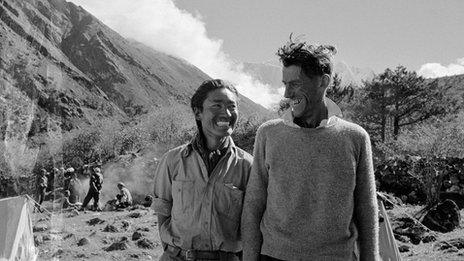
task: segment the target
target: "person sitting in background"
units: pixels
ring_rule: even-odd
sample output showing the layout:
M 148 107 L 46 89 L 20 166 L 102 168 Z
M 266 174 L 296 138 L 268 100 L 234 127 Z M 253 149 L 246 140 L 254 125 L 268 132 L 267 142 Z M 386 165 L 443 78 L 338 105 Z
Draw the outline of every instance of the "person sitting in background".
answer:
M 124 183 L 120 182 L 117 185 L 118 188 L 120 192 L 119 193 L 116 197 L 117 200 L 116 205 L 116 209 L 119 209 L 126 208 L 131 205 L 132 205 L 132 197 L 130 192 L 126 187 Z
M 69 199 L 70 197 L 70 191 L 68 190 L 66 190 L 63 192 L 63 196 L 60 201 L 60 206 L 61 206 L 63 210 L 70 208 L 74 209 L 78 207 L 78 204 L 71 203 Z

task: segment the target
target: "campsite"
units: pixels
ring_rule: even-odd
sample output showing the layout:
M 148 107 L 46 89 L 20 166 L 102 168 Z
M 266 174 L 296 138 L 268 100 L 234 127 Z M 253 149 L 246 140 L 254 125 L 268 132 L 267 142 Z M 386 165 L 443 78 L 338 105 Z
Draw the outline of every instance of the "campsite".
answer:
M 32 260 L 27 258 L 27 248 L 33 246 L 29 253 L 37 255 L 37 260 L 157 260 L 163 251 L 159 239 L 156 216 L 151 209 L 138 205 L 130 209 L 122 211 L 104 211 L 100 212 L 86 211 L 81 212 L 67 211 L 54 211 L 52 203 L 47 201 L 44 205 L 47 210 L 43 212 L 33 211 L 33 207 L 29 206 L 29 213 L 21 208 L 19 212 L 10 212 L 9 221 L 17 220 L 14 216 L 20 218 L 24 225 L 20 227 L 22 231 L 17 232 L 16 226 L 6 226 L 4 218 L 0 223 L 2 231 L 8 230 L 7 238 L 2 238 L 2 253 L 7 253 L 13 249 L 21 248 L 25 258 L 18 260 Z M 402 260 L 464 260 L 464 247 L 463 236 L 464 230 L 462 226 L 449 233 L 444 233 L 428 231 L 418 224 L 409 224 L 405 226 L 404 220 L 411 217 L 420 210 L 420 206 L 402 204 L 386 210 L 390 222 L 395 235 L 397 244 Z M 25 197 L 16 197 L 14 205 L 22 205 L 17 202 L 25 203 L 29 200 Z M 461 210 L 461 224 L 463 224 L 464 211 Z M 3 209 L 3 200 L 0 205 Z
M 174 204 L 155 195 L 155 184 L 164 184 L 167 192 L 173 188 L 167 183 L 155 182 L 155 173 L 167 152 L 186 144 L 195 149 L 181 154 L 201 153 L 203 125 L 215 130 L 216 145 L 231 145 L 224 141 L 230 136 L 236 146 L 252 156 L 255 148 L 267 150 L 269 146 L 254 146 L 266 138 L 255 139 L 260 127 L 273 120 L 285 122 L 287 134 L 277 137 L 274 152 L 289 153 L 260 161 L 267 168 L 279 166 L 282 184 L 292 183 L 299 186 L 302 197 L 288 203 L 285 197 L 275 197 L 284 208 L 296 202 L 308 207 L 308 195 L 320 197 L 318 208 L 307 212 L 335 216 L 343 212 L 327 203 L 339 203 L 342 208 L 369 197 L 352 196 L 359 192 L 369 195 L 370 224 L 375 224 L 375 191 L 379 201 L 380 252 L 384 260 L 464 260 L 464 88 L 464 67 L 462 35 L 464 1 L 429 2 L 392 0 L 373 5 L 337 0 L 328 5 L 303 0 L 294 2 L 258 0 L 253 4 L 243 1 L 108 0 L 0 0 L 0 260 L 158 260 L 163 252 L 153 200 L 164 201 L 167 210 Z M 204 100 L 193 106 L 193 97 L 200 85 L 217 78 L 223 79 L 230 88 L 219 87 L 232 102 L 220 110 L 202 111 L 208 92 L 203 93 Z M 208 190 L 226 198 L 227 222 L 233 219 L 235 231 L 227 240 L 238 236 L 242 196 L 246 195 L 246 186 L 223 181 L 219 190 Z M 193 168 L 177 168 L 188 174 L 200 172 L 208 179 L 225 153 L 214 146 L 198 157 L 200 164 Z M 285 65 L 279 53 L 293 58 L 293 48 L 315 56 L 316 77 L 307 77 L 299 64 Z M 213 206 L 186 196 L 191 191 L 209 191 L 187 187 L 200 182 L 185 179 L 186 184 L 177 183 L 177 200 L 193 203 L 168 213 L 166 217 L 180 209 L 204 209 L 193 204 Z M 297 137 L 300 128 L 311 133 L 327 132 L 335 138 L 314 139 Z M 363 213 L 359 204 L 344 212 L 351 226 L 355 219 L 351 212 Z M 358 178 L 359 157 L 364 159 L 367 183 Z M 313 182 L 312 170 L 335 183 Z M 327 175 L 326 168 L 310 168 L 311 163 L 340 168 Z M 305 215 L 292 215 L 281 220 L 309 221 Z M 296 81 L 283 81 L 283 69 L 288 73 L 289 66 Z M 310 90 L 321 86 L 315 94 L 294 95 L 301 90 Z M 314 233 L 292 233 L 310 242 Z M 328 99 L 337 107 L 337 113 L 329 116 Z M 164 181 L 171 180 L 169 171 L 161 171 Z M 319 188 L 334 189 L 326 193 L 312 192 Z M 349 196 L 340 199 L 335 194 L 342 190 Z M 331 225 L 329 229 L 347 230 L 345 226 Z M 312 150 L 313 141 L 327 142 Z M 295 190 L 284 188 L 284 193 L 299 195 Z M 208 229 L 211 222 L 194 222 Z M 241 173 L 252 168 L 244 168 L 226 173 Z M 354 127 L 346 132 L 337 132 L 347 126 Z M 350 187 L 341 183 L 351 177 Z M 299 172 L 303 182 L 291 175 Z M 299 162 L 309 163 L 302 168 L 297 166 Z M 345 127 L 334 128 L 341 121 Z M 287 164 L 298 171 L 288 171 Z M 316 156 L 308 161 L 309 152 Z M 299 148 L 309 149 L 299 154 Z

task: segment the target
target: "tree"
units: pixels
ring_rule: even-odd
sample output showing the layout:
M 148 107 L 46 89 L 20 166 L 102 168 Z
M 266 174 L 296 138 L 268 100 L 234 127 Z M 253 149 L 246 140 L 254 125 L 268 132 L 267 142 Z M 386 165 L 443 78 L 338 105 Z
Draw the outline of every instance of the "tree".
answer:
M 363 90 L 363 94 L 359 101 L 358 108 L 358 118 L 372 129 L 374 133 L 380 135 L 380 139 L 383 143 L 390 135 L 396 140 L 401 129 L 405 127 L 420 123 L 432 117 L 446 114 L 457 110 L 457 99 L 447 94 L 447 87 L 440 87 L 437 80 L 427 80 L 413 72 L 409 71 L 403 66 L 398 66 L 395 70 L 387 69 L 381 74 L 376 76 L 372 81 L 366 82 Z
M 352 84 L 346 86 L 342 86 L 341 78 L 336 72 L 333 77 L 332 85 L 327 89 L 327 93 L 326 96 L 338 104 L 345 100 L 349 103 L 352 99 L 355 91 L 355 87 L 352 86 Z

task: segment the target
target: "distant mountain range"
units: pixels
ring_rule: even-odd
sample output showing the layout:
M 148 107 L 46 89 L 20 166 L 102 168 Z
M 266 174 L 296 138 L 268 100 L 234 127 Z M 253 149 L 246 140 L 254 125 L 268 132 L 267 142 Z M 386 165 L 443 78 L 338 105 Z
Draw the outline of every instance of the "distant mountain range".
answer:
M 140 43 L 124 38 L 104 24 L 81 7 L 63 0 L 0 0 L 0 102 L 0 130 L 5 129 L 9 122 L 18 120 L 33 126 L 28 136 L 44 131 L 55 123 L 64 130 L 70 130 L 83 125 L 90 125 L 105 118 L 109 118 L 127 122 L 152 109 L 182 104 L 188 110 L 189 100 L 194 91 L 202 82 L 210 77 L 194 66 L 181 59 L 154 50 Z M 266 109 L 246 98 L 241 96 L 240 108 L 243 115 L 262 114 L 269 113 Z M 30 117 L 21 117 L 14 114 L 32 114 L 32 125 Z M 37 106 L 32 111 L 27 109 L 32 104 Z
M 262 82 L 270 85 L 274 89 L 278 89 L 283 87 L 282 82 L 282 70 L 281 66 L 270 62 L 266 62 L 262 63 L 243 63 L 243 70 Z M 370 80 L 374 77 L 374 71 L 368 68 L 358 68 L 350 66 L 343 62 L 337 62 L 334 66 L 334 72 L 340 76 L 342 82 L 342 86 L 352 85 L 356 86 L 360 86 L 363 82 L 361 81 Z

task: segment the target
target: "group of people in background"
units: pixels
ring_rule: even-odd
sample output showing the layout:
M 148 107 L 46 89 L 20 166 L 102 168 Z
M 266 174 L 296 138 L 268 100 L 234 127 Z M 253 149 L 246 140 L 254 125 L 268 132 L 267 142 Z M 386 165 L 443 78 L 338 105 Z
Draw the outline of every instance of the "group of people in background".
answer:
M 283 66 L 282 79 L 288 106 L 281 119 L 271 120 L 261 125 L 256 133 L 253 156 L 236 146 L 231 135 L 237 123 L 238 115 L 239 94 L 234 86 L 220 79 L 208 80 L 202 83 L 191 98 L 191 106 L 197 126 L 197 133 L 190 142 L 169 151 L 162 157 L 155 174 L 154 198 L 153 207 L 158 217 L 159 232 L 164 251 L 160 260 L 228 260 L 380 260 L 378 240 L 379 226 L 375 182 L 370 137 L 362 127 L 341 118 L 341 111 L 335 103 L 325 96 L 332 79 L 334 47 L 295 41 L 291 40 L 277 51 Z
M 89 187 L 87 193 L 82 202 L 80 196 L 82 188 L 82 184 L 76 173 L 75 169 L 71 167 L 66 169 L 63 167 L 59 169 L 54 167 L 53 172 L 53 179 L 63 179 L 63 187 L 59 188 L 61 191 L 61 197 L 59 200 L 59 204 L 62 209 L 74 209 L 83 210 L 87 209 L 87 205 L 93 200 L 93 204 L 90 210 L 98 211 L 102 210 L 100 202 L 104 179 L 101 169 L 101 164 L 83 165 L 83 175 L 89 177 Z M 132 204 L 132 196 L 130 192 L 127 188 L 124 183 L 120 182 L 116 185 L 119 191 L 113 201 L 115 209 L 120 209 L 126 208 Z M 47 194 L 47 189 L 49 186 L 50 173 L 44 168 L 42 168 L 38 177 L 37 187 L 38 209 L 40 210 L 43 202 Z

